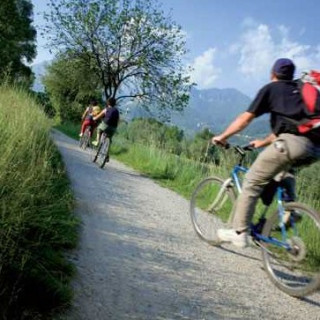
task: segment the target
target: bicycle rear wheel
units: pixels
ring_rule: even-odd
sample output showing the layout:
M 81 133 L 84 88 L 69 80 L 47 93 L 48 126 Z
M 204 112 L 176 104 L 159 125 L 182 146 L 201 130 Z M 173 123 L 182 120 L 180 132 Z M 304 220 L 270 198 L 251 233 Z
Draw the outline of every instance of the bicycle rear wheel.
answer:
M 91 128 L 87 127 L 84 133 L 83 132 L 83 136 L 80 139 L 80 147 L 84 150 L 88 147 L 90 146 L 90 140 L 91 136 L 90 129 Z
M 192 194 L 190 206 L 190 214 L 193 227 L 199 237 L 203 240 L 212 245 L 216 245 L 220 242 L 217 236 L 217 228 L 223 228 L 231 224 L 233 217 L 233 210 L 235 199 L 235 193 L 229 179 L 227 182 L 217 177 L 209 177 L 200 182 Z
M 100 156 L 102 145 L 103 147 L 104 140 L 104 136 L 101 136 L 100 140 L 97 146 L 96 151 L 93 156 L 92 158 L 92 162 L 96 162 L 99 158 L 101 155 Z M 94 152 L 94 149 L 93 150 Z
M 83 148 L 84 140 L 84 133 L 79 139 L 79 147 L 82 148 Z
M 99 150 L 98 163 L 101 169 L 102 168 L 103 168 L 108 159 L 109 155 L 110 139 L 110 138 L 106 136 L 103 140 L 102 142 Z
M 320 218 L 317 212 L 303 204 L 291 202 L 292 203 L 284 203 L 285 212 L 291 215 L 289 226 L 286 227 L 287 238 L 286 242 L 291 246 L 289 250 L 280 247 L 273 244 L 262 243 L 262 252 L 264 267 L 269 277 L 276 287 L 289 295 L 297 297 L 302 297 L 312 293 L 320 287 Z M 280 241 L 283 241 L 279 225 L 278 211 L 276 211 L 267 221 L 263 229 L 263 235 L 274 238 Z

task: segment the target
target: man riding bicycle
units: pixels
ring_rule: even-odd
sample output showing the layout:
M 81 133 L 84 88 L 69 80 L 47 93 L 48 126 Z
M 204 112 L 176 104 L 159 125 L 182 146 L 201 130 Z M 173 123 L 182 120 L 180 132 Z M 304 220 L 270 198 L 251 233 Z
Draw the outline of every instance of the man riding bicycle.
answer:
M 100 119 L 102 119 L 102 120 L 97 129 L 97 140 L 92 143 L 95 147 L 96 146 L 98 145 L 101 137 L 102 132 L 105 132 L 111 140 L 112 137 L 116 131 L 119 121 L 119 111 L 116 107 L 116 99 L 111 97 L 107 100 L 106 107 L 92 120 L 96 121 Z
M 247 232 L 249 225 L 254 213 L 256 204 L 265 186 L 278 174 L 282 171 L 287 171 L 293 164 L 301 164 L 313 161 L 320 157 L 320 129 L 314 134 L 309 134 L 300 135 L 294 123 L 307 117 L 297 83 L 293 79 L 295 68 L 293 63 L 290 59 L 282 58 L 276 61 L 273 66 L 271 72 L 271 82 L 263 87 L 258 93 L 246 112 L 239 115 L 229 126 L 224 132 L 219 135 L 212 138 L 213 143 L 219 145 L 226 145 L 228 138 L 241 131 L 255 118 L 267 113 L 271 113 L 270 120 L 272 132 L 275 136 L 270 135 L 268 143 L 262 144 L 252 142 L 253 147 L 261 147 L 269 144 L 259 155 L 244 178 L 242 192 L 238 197 L 233 225 L 233 229 L 218 229 L 218 236 L 221 241 L 230 242 L 239 247 L 246 247 L 248 244 L 248 236 Z

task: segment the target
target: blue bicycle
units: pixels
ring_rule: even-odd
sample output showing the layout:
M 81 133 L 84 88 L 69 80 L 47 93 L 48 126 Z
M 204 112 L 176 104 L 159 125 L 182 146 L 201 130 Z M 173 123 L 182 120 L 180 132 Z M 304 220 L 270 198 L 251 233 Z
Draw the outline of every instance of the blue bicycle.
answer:
M 259 214 L 255 215 L 253 222 L 250 227 L 250 234 L 253 242 L 261 248 L 264 267 L 270 279 L 279 289 L 292 296 L 299 297 L 305 296 L 317 290 L 320 286 L 320 220 L 319 213 L 306 205 L 296 202 L 286 202 L 285 196 L 287 192 L 280 182 L 275 188 L 275 201 L 259 205 Z M 192 194 L 190 206 L 191 221 L 198 237 L 212 245 L 221 245 L 216 232 L 220 228 L 230 227 L 234 216 L 235 202 L 237 196 L 241 191 L 241 173 L 245 173 L 248 169 L 242 165 L 247 151 L 253 148 L 249 146 L 242 147 L 238 146 L 233 147 L 239 157 L 239 163 L 235 165 L 229 178 L 209 177 L 200 182 Z

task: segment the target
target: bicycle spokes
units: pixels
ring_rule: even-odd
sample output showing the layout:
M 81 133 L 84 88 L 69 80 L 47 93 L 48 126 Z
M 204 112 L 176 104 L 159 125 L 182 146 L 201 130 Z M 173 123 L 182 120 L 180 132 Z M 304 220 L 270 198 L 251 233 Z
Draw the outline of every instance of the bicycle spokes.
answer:
M 192 222 L 196 232 L 202 239 L 212 244 L 218 243 L 217 233 L 217 229 L 224 227 L 227 223 L 232 212 L 234 201 L 234 195 L 231 189 L 223 188 L 223 180 L 215 177 L 211 177 L 201 182 L 193 193 L 191 201 L 191 210 L 190 210 Z
M 263 234 L 269 238 L 270 242 L 262 244 L 264 248 L 263 256 L 266 269 L 274 283 L 282 290 L 291 295 L 298 296 L 303 296 L 314 290 L 320 284 L 320 248 L 318 244 L 320 243 L 320 228 L 319 217 L 303 205 L 292 203 L 288 209 L 296 214 L 297 220 L 295 218 L 289 219 L 279 229 L 279 221 L 276 215 L 268 220 L 266 227 Z M 286 238 L 283 240 L 283 227 L 286 232 Z

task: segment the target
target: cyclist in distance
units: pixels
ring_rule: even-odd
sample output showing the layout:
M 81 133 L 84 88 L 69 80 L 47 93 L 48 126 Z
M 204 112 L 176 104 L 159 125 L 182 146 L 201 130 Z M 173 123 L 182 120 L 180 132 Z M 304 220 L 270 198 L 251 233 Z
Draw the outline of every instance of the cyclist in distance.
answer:
M 100 140 L 100 139 L 102 132 L 106 132 L 111 141 L 112 136 L 113 136 L 116 131 L 119 121 L 119 111 L 116 107 L 116 99 L 111 97 L 107 100 L 106 107 L 95 117 L 92 119 L 95 121 L 102 119 L 102 120 L 97 129 L 97 140 L 92 143 L 93 145 L 97 146 Z
M 81 137 L 82 137 L 87 127 L 90 126 L 91 128 L 91 137 L 97 124 L 93 119 L 93 117 L 99 114 L 100 112 L 101 111 L 97 101 L 96 100 L 92 100 L 91 99 L 90 104 L 85 110 L 82 116 L 82 121 L 81 131 L 79 135 Z
M 286 58 L 282 58 L 275 61 L 271 71 L 271 82 L 261 88 L 246 112 L 239 115 L 227 128 L 224 132 L 212 138 L 212 142 L 217 145 L 226 145 L 228 138 L 241 131 L 255 118 L 260 116 L 266 113 L 270 113 L 270 121 L 272 132 L 275 136 L 270 135 L 270 140 L 265 145 L 269 144 L 258 156 L 244 177 L 242 193 L 239 196 L 236 204 L 235 213 L 232 229 L 218 229 L 218 236 L 221 241 L 230 242 L 239 247 L 246 247 L 248 244 L 248 229 L 255 210 L 256 203 L 265 186 L 278 174 L 282 171 L 286 171 L 293 165 L 298 165 L 310 163 L 320 157 L 320 129 L 311 130 L 314 132 L 307 134 L 299 134 L 295 121 L 299 121 L 307 117 L 297 82 L 293 81 L 295 66 L 291 60 Z M 264 146 L 253 142 L 253 146 Z

